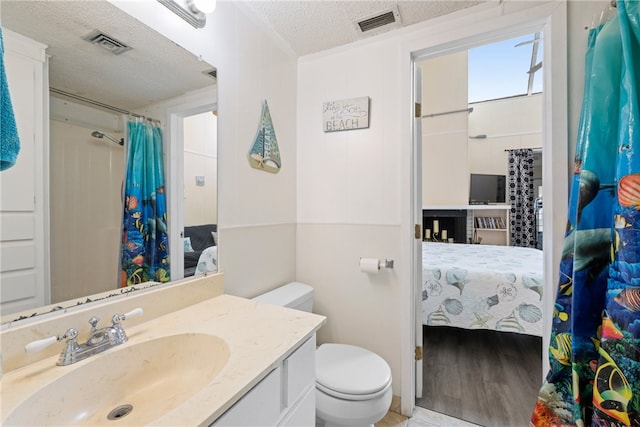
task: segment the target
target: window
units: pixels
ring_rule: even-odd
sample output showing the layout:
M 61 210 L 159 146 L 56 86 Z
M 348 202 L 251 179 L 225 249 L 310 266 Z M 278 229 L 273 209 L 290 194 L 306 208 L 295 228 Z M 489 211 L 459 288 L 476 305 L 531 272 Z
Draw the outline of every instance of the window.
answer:
M 468 53 L 468 74 L 469 78 L 468 101 L 470 103 L 515 96 L 531 94 L 542 91 L 542 76 L 538 73 L 542 68 L 542 46 L 540 33 L 536 33 L 470 49 Z

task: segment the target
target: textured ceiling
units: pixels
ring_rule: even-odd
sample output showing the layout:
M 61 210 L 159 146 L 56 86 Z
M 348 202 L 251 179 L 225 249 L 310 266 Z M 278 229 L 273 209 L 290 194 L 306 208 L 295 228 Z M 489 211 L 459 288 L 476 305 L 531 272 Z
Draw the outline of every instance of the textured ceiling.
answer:
M 212 78 L 203 74 L 213 68 L 163 36 L 145 26 L 110 3 L 101 0 L 79 1 L 0 0 L 2 26 L 47 45 L 50 58 L 50 87 L 130 111 L 216 83 Z M 457 0 L 451 1 L 420 0 L 416 1 L 401 0 L 397 1 L 252 0 L 243 2 L 266 26 L 274 31 L 299 56 L 339 46 L 396 28 L 381 28 L 361 34 L 353 22 L 397 5 L 403 26 L 409 25 L 469 7 L 482 2 Z M 117 56 L 82 39 L 93 30 L 99 30 L 134 48 Z
M 216 81 L 202 73 L 213 68 L 158 33 L 150 29 L 108 2 L 102 1 L 21 1 L 1 0 L 3 27 L 21 34 L 48 46 L 47 52 L 50 56 L 50 87 L 130 111 L 200 88 L 214 85 Z M 116 55 L 82 39 L 97 29 L 134 48 L 120 55 Z
M 345 1 L 311 0 L 298 1 L 293 0 L 256 1 L 252 0 L 246 2 L 252 10 L 289 44 L 295 53 L 300 56 L 347 44 L 370 36 L 397 29 L 397 27 L 384 27 L 362 34 L 353 22 L 397 5 L 403 26 L 414 24 L 479 4 L 484 1 L 468 1 L 462 0 L 446 1 L 424 0 L 372 1 L 367 0 Z

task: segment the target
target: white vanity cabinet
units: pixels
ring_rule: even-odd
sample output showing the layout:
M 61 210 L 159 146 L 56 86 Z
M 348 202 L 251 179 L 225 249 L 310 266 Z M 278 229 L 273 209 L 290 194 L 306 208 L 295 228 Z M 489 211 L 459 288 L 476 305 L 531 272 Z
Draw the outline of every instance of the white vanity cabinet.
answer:
M 274 369 L 211 425 L 215 427 L 297 426 L 315 426 L 315 359 L 316 341 L 315 334 L 297 348 L 293 353 L 278 363 Z

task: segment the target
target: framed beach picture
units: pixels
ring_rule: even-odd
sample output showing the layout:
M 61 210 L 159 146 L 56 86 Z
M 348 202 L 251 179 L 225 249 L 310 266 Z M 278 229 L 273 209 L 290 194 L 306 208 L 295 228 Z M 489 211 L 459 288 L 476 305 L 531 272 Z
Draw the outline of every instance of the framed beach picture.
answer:
M 370 97 L 360 97 L 336 101 L 331 101 L 323 103 L 323 128 L 324 132 L 331 132 L 351 130 L 369 128 L 369 115 Z

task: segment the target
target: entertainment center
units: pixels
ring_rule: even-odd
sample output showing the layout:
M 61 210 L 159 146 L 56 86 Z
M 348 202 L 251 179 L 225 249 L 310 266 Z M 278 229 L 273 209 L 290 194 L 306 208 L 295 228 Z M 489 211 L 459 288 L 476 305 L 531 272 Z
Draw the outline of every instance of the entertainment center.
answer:
M 471 243 L 501 245 L 510 245 L 509 218 L 511 206 L 506 204 L 480 205 L 469 205 L 451 205 L 423 206 L 423 240 L 430 240 L 457 243 Z M 438 235 L 434 236 L 434 228 L 438 228 Z M 442 235 L 445 230 L 447 238 L 443 240 Z

